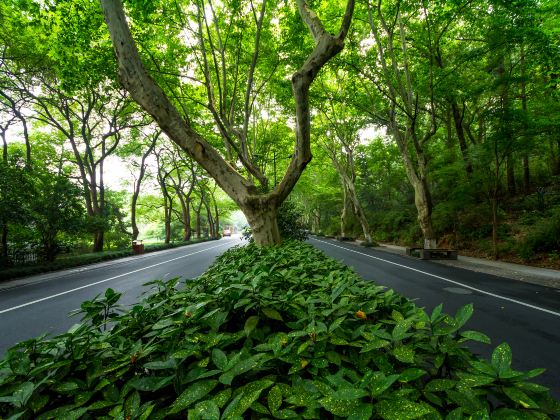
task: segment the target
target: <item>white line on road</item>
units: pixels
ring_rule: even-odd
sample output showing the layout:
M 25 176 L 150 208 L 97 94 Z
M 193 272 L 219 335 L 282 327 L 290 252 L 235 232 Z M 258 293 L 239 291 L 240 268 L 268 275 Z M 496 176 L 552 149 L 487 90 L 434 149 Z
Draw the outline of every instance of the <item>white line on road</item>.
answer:
M 313 240 L 346 250 L 346 251 L 358 254 L 381 261 L 413 271 L 445 281 L 483 294 L 530 308 L 560 317 L 560 313 L 544 308 L 529 304 L 525 302 L 503 296 L 476 288 L 450 279 L 420 270 L 401 264 L 387 260 L 341 246 L 333 244 L 329 242 L 313 238 Z
M 229 240 L 228 242 L 184 255 L 148 266 L 112 277 L 92 283 L 55 294 L 6 309 L 0 311 L 0 315 L 18 309 L 51 299 L 83 289 L 90 287 L 113 280 L 122 277 L 132 274 L 170 262 L 184 258 L 203 252 L 223 246 L 231 243 Z

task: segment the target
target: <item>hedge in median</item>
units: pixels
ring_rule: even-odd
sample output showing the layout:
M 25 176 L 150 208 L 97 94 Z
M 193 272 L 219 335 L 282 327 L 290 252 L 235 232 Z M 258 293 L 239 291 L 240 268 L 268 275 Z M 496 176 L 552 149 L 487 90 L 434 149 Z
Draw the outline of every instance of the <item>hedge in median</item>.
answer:
M 469 339 L 489 343 L 485 334 L 463 329 L 473 310 L 469 304 L 452 316 L 444 314 L 440 305 L 429 315 L 404 298 L 380 286 L 362 281 L 355 273 L 307 245 L 291 242 L 275 248 L 244 247 L 227 251 L 200 279 L 187 281 L 179 292 L 176 288 L 178 280 L 153 282 L 154 292 L 125 312 L 117 303 L 119 295 L 109 289 L 103 297 L 82 304 L 83 321 L 61 337 L 27 341 L 11 349 L 0 365 L 0 418 L 89 418 L 156 419 L 170 417 L 197 419 L 240 418 L 310 418 L 347 417 L 352 419 L 473 418 L 548 418 L 559 414 L 559 405 L 543 386 L 527 381 L 541 373 L 540 369 L 523 373 L 511 369 L 511 352 L 507 343 L 497 346 L 490 361 L 479 360 L 464 345 Z

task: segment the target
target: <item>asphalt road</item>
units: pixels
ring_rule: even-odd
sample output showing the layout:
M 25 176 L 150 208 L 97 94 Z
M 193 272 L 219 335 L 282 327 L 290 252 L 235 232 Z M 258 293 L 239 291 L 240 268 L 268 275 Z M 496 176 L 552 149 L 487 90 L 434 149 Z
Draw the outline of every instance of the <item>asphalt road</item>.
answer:
M 512 346 L 514 360 L 513 367 L 520 370 L 529 370 L 541 366 L 548 370 L 535 380 L 549 388 L 556 397 L 560 399 L 560 296 L 558 290 L 407 257 L 329 240 L 313 238 L 309 242 L 330 256 L 350 266 L 365 279 L 386 286 L 411 299 L 429 311 L 443 301 L 445 311 L 452 314 L 462 305 L 474 303 L 475 313 L 466 327 L 484 332 L 491 337 L 493 346 L 475 345 L 473 350 L 488 358 L 494 346 L 506 341 Z M 142 284 L 155 279 L 169 279 L 177 276 L 193 278 L 203 273 L 216 257 L 230 247 L 240 243 L 238 238 L 229 238 L 145 255 L 19 281 L 10 289 L 0 284 L 0 357 L 14 343 L 45 333 L 54 334 L 64 332 L 80 319 L 66 316 L 69 312 L 79 307 L 80 303 L 102 293 L 109 287 L 124 294 L 120 303 L 133 304 L 146 289 Z
M 198 277 L 209 267 L 216 257 L 232 246 L 240 244 L 239 238 L 224 238 L 217 241 L 211 241 L 94 265 L 20 280 L 6 284 L 0 284 L 0 358 L 7 349 L 18 342 L 38 336 L 44 333 L 57 334 L 64 332 L 80 320 L 79 316 L 69 318 L 68 313 L 78 308 L 83 301 L 89 300 L 102 293 L 109 287 L 123 294 L 119 303 L 126 305 L 134 304 L 141 294 L 149 289 L 142 285 L 154 279 L 170 279 L 178 276 L 188 278 Z
M 560 290 L 448 266 L 381 251 L 365 248 L 328 239 L 311 238 L 309 242 L 329 255 L 351 267 L 363 278 L 393 289 L 400 294 L 414 300 L 416 304 L 429 312 L 440 303 L 444 303 L 444 311 L 453 315 L 460 306 L 470 303 L 474 304 L 474 314 L 466 327 L 486 333 L 492 340 L 492 346 L 477 344 L 472 347 L 474 351 L 487 358 L 491 355 L 493 347 L 505 341 L 511 346 L 513 354 L 513 369 L 528 370 L 542 367 L 548 370 L 534 380 L 551 389 L 556 398 L 560 398 Z

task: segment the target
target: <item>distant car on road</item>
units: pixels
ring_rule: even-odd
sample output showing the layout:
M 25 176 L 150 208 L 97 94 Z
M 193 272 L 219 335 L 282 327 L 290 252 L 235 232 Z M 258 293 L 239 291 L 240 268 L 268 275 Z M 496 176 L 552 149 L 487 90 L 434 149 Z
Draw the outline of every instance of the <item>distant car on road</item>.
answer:
M 223 236 L 226 237 L 226 236 L 231 237 L 231 229 L 227 228 L 223 230 Z

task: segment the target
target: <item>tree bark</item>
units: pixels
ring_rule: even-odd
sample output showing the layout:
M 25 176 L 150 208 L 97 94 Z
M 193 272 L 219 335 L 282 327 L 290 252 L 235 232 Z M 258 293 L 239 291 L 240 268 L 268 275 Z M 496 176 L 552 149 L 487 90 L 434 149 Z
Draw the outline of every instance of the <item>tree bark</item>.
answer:
M 514 163 L 512 154 L 511 153 L 507 156 L 506 161 L 506 168 L 507 184 L 508 194 L 513 197 L 516 193 L 516 188 L 514 168 Z
M 524 120 L 523 126 L 525 133 L 526 141 L 528 134 L 528 106 L 526 84 L 526 73 L 525 50 L 523 42 L 520 49 L 520 59 L 521 81 L 521 92 L 522 108 Z M 530 176 L 529 157 L 528 153 L 525 153 L 522 158 L 523 162 L 523 183 L 524 191 L 527 195 L 530 191 Z
M 139 194 L 139 190 L 138 192 L 135 191 L 132 196 L 131 205 L 131 218 L 132 236 L 132 240 L 135 241 L 137 240 L 139 235 L 139 231 L 136 220 L 136 207 Z
M 139 235 L 139 231 L 136 220 L 136 208 L 138 197 L 139 197 L 141 184 L 145 175 L 146 169 L 146 160 L 152 152 L 154 148 L 158 138 L 161 132 L 157 132 L 153 137 L 149 147 L 143 155 L 142 155 L 140 167 L 140 172 L 138 177 L 135 183 L 134 191 L 132 196 L 131 209 L 132 240 L 136 241 Z
M 342 182 L 342 191 L 343 195 L 342 202 L 343 204 L 340 219 L 340 236 L 344 238 L 348 236 L 346 231 L 346 227 L 348 222 L 348 216 L 350 204 L 350 199 L 349 201 L 347 189 L 343 180 Z
M 2 159 L 5 164 L 7 164 L 8 160 L 8 148 L 6 136 L 6 130 L 3 130 L 2 128 L 0 135 L 2 138 L 3 145 L 2 146 Z
M 8 227 L 6 223 L 2 223 L 1 242 L 2 247 L 1 258 L 1 262 L 6 265 L 7 264 L 9 259 L 8 252 Z
M 472 175 L 473 170 L 472 165 L 470 161 L 466 139 L 465 132 L 463 125 L 463 117 L 460 112 L 457 104 L 455 100 L 453 99 L 451 104 L 453 117 L 455 128 L 459 142 L 461 152 L 465 165 L 465 169 L 468 176 Z
M 426 117 L 430 118 L 430 124 L 423 136 L 419 136 L 417 123 L 422 111 L 418 102 L 418 95 L 412 87 L 412 78 L 407 57 L 407 47 L 405 34 L 400 11 L 396 13 L 393 24 L 390 24 L 383 14 L 379 3 L 375 12 L 383 30 L 387 37 L 387 43 L 382 42 L 381 32 L 374 19 L 374 9 L 368 4 L 368 18 L 371 31 L 378 49 L 378 60 L 381 67 L 380 76 L 387 86 L 387 97 L 390 103 L 387 118 L 388 131 L 394 138 L 402 158 L 407 176 L 414 190 L 418 221 L 424 237 L 424 248 L 435 248 L 437 243 L 431 220 L 432 208 L 432 200 L 427 177 L 428 169 L 424 146 L 437 132 L 436 108 L 433 102 L 434 93 L 432 75 L 433 57 L 430 57 L 430 80 L 429 85 L 431 101 Z M 406 124 L 401 124 L 396 112 L 401 112 Z M 395 35 L 400 37 L 400 46 L 395 46 Z M 396 23 L 398 23 L 399 34 L 396 33 Z M 402 102 L 402 109 L 396 106 Z M 402 51 L 396 53 L 396 47 Z
M 491 198 L 492 210 L 492 233 L 493 255 L 493 259 L 498 259 L 499 255 L 498 254 L 498 236 L 497 232 L 498 228 L 498 205 L 497 192 L 495 192 L 495 196 Z
M 183 214 L 184 229 L 183 240 L 186 241 L 190 241 L 192 232 L 191 226 L 190 205 L 190 198 L 187 198 L 185 201 L 184 213 Z
M 560 175 L 560 139 L 556 139 L 557 150 L 556 155 L 554 161 L 553 175 Z
M 526 194 L 529 194 L 530 190 L 530 174 L 529 155 L 524 153 L 523 158 L 523 182 L 524 190 Z
M 94 237 L 93 252 L 101 252 L 103 251 L 104 241 L 104 231 L 105 230 L 101 229 L 94 233 Z
M 172 207 L 172 203 L 170 199 L 169 199 L 167 195 L 164 195 L 164 221 L 165 235 L 164 242 L 165 244 L 169 244 L 171 240 L 171 225 Z
M 301 17 L 311 33 L 315 42 L 314 48 L 301 67 L 292 76 L 292 86 L 296 107 L 296 147 L 286 173 L 281 182 L 269 193 L 259 193 L 256 187 L 251 181 L 246 179 L 231 165 L 184 119 L 163 91 L 150 76 L 144 67 L 128 26 L 121 0 L 100 0 L 118 61 L 120 80 L 137 103 L 150 113 L 163 131 L 188 154 L 192 157 L 214 178 L 216 182 L 238 205 L 245 214 L 254 232 L 260 232 L 255 237 L 255 242 L 260 245 L 270 245 L 281 243 L 276 221 L 270 222 L 271 215 L 276 216 L 276 210 L 291 192 L 311 158 L 309 92 L 310 86 L 322 67 L 343 49 L 345 38 L 348 32 L 354 10 L 355 0 L 348 0 L 339 33 L 335 36 L 327 32 L 317 16 L 304 0 L 297 0 L 298 9 Z M 269 233 L 265 232 L 271 224 L 276 226 L 271 228 Z M 256 203 L 264 205 L 257 208 Z
M 274 206 L 270 206 L 264 209 L 260 208 L 256 208 L 253 213 L 248 208 L 245 213 L 252 230 L 253 239 L 257 245 L 263 245 L 271 243 L 280 243 L 281 239 L 277 221 L 277 210 Z

